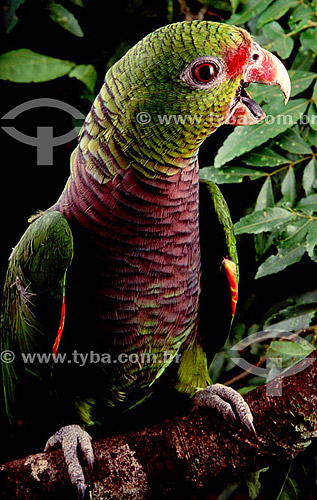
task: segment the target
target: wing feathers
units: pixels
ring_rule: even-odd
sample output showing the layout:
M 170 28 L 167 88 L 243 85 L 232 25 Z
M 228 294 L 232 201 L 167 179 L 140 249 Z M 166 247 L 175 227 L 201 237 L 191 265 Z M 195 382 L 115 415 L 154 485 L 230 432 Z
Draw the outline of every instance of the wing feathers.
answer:
M 23 362 L 22 354 L 40 352 L 40 346 L 47 333 L 42 320 L 45 316 L 45 312 L 38 305 L 59 303 L 61 309 L 66 271 L 71 263 L 73 254 L 73 245 L 72 234 L 66 219 L 58 212 L 47 212 L 34 219 L 11 254 L 4 289 L 0 321 L 1 334 L 0 341 L 1 351 L 11 352 L 15 362 L 2 363 L 2 375 L 6 408 L 9 418 L 13 418 L 12 408 L 14 404 L 15 392 L 18 385 L 29 378 L 31 374 L 40 379 L 42 375 L 41 363 L 33 363 L 30 370 L 27 363 Z M 52 347 L 55 338 L 49 339 Z

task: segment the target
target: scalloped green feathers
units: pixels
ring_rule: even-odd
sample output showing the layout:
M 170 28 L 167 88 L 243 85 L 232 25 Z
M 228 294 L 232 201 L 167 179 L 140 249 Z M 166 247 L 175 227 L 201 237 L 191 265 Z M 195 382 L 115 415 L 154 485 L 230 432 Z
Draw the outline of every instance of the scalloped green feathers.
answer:
M 193 21 L 177 23 L 160 28 L 147 36 L 127 52 L 127 54 L 112 66 L 106 75 L 104 84 L 95 100 L 82 129 L 76 155 L 83 155 L 86 170 L 100 183 L 106 183 L 116 175 L 118 170 L 133 167 L 149 178 L 156 178 L 158 174 L 175 175 L 179 169 L 188 165 L 204 139 L 224 123 L 231 103 L 241 80 L 251 41 L 250 35 L 243 29 L 223 24 L 204 21 Z M 181 80 L 180 76 L 192 61 L 200 57 L 210 55 L 215 56 L 226 69 L 227 77 L 207 92 L 203 89 L 191 89 Z M 177 117 L 183 117 L 179 123 Z
M 15 360 L 11 363 L 2 363 L 2 376 L 5 400 L 8 414 L 12 417 L 11 406 L 15 399 L 15 390 L 17 386 L 25 376 L 24 372 L 28 364 L 23 365 L 21 354 L 37 352 L 41 352 L 44 340 L 45 344 L 53 346 L 54 338 L 45 338 L 47 331 L 43 331 L 43 322 L 45 318 L 45 310 L 39 312 L 39 300 L 46 298 L 50 301 L 57 302 L 57 308 L 61 308 L 65 289 L 65 277 L 67 269 L 71 263 L 73 254 L 72 234 L 65 218 L 58 212 L 51 212 L 43 215 L 32 222 L 11 254 L 5 284 L 2 307 L 0 347 L 1 351 L 10 350 L 15 354 Z M 31 364 L 29 368 L 35 378 L 41 378 L 43 366 L 36 362 Z

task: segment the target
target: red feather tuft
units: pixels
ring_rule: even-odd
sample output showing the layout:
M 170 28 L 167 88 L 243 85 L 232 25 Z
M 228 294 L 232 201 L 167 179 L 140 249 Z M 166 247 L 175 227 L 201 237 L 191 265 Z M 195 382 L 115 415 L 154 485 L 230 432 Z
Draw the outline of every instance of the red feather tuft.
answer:
M 231 294 L 231 305 L 232 315 L 234 315 L 236 310 L 236 306 L 238 298 L 238 287 L 236 275 L 236 264 L 227 258 L 223 258 L 222 262 L 222 266 L 223 266 L 228 280 Z
M 63 331 L 65 320 L 65 296 L 63 296 L 63 297 L 60 322 L 56 339 L 55 340 L 52 351 L 53 353 L 53 358 L 54 360 L 58 349 L 58 348 Z
M 242 44 L 237 48 L 229 49 L 226 54 L 227 76 L 229 78 L 235 77 L 243 72 L 249 56 L 249 52 L 251 44 L 251 38 L 248 44 Z

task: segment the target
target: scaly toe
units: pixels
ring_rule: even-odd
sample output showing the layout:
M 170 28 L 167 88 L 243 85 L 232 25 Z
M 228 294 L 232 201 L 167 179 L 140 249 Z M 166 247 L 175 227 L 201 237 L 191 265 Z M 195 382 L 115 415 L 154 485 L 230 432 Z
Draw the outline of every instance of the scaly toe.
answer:
M 253 417 L 250 408 L 243 398 L 238 392 L 231 388 L 218 383 L 211 386 L 209 386 L 203 389 L 196 394 L 193 400 L 194 405 L 199 407 L 204 406 L 214 408 L 222 414 L 227 421 L 229 417 L 232 421 L 236 420 L 235 414 L 232 408 L 235 410 L 242 424 L 246 426 L 251 433 L 257 438 L 256 432 L 253 423 Z
M 54 448 L 58 445 L 61 445 L 71 482 L 77 486 L 78 494 L 78 498 L 82 500 L 85 495 L 86 484 L 83 470 L 78 458 L 77 450 L 79 444 L 84 458 L 88 465 L 89 470 L 92 471 L 94 460 L 94 456 L 91 442 L 91 438 L 87 432 L 82 429 L 79 425 L 70 425 L 61 428 L 54 435 L 50 437 L 46 444 L 44 451 L 48 451 Z

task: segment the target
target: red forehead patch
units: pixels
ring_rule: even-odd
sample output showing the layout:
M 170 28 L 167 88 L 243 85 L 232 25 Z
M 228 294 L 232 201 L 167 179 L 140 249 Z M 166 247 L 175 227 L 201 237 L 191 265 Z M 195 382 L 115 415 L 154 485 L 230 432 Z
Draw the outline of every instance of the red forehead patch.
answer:
M 234 77 L 240 74 L 243 70 L 245 66 L 249 56 L 249 52 L 251 43 L 251 39 L 249 44 L 242 44 L 235 48 L 229 49 L 226 53 L 225 57 L 227 68 L 227 74 L 228 78 Z

